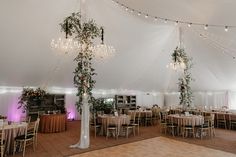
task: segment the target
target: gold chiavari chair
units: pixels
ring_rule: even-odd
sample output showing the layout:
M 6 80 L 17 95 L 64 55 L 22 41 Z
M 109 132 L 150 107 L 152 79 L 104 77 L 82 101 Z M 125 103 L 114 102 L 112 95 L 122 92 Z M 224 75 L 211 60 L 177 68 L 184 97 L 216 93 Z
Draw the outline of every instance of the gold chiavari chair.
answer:
M 166 135 L 167 127 L 167 112 L 159 112 L 159 122 L 160 128 L 160 132 L 161 134 L 164 128 L 164 130 Z
M 218 128 L 221 126 L 223 126 L 226 130 L 227 128 L 226 122 L 227 124 L 226 119 L 226 114 L 224 113 L 216 113 L 217 129 Z
M 117 140 L 119 135 L 119 129 L 118 131 L 120 123 L 120 119 L 118 119 L 115 117 L 107 117 L 106 122 L 107 120 L 106 126 L 107 124 L 106 129 L 106 139 L 108 139 L 110 133 L 112 133 L 114 137 L 116 137 Z
M 204 124 L 201 125 L 200 130 L 200 136 L 202 140 L 204 134 L 209 136 L 210 138 L 211 136 L 211 125 L 212 117 L 210 116 L 205 116 L 204 119 Z
M 229 129 L 233 129 L 236 125 L 236 114 L 230 114 L 229 117 Z
M 97 118 L 96 113 L 92 113 L 92 115 L 90 119 L 90 125 L 92 129 L 93 127 L 94 131 L 94 136 L 96 139 L 97 131 L 102 128 L 102 125 L 98 123 L 98 119 Z
M 125 131 L 126 135 L 126 138 L 128 138 L 129 132 L 130 129 L 132 131 L 134 136 L 135 136 L 135 125 L 132 124 L 135 124 L 136 112 L 135 111 L 133 112 L 129 112 L 130 114 L 129 113 L 130 117 L 130 123 L 127 123 L 125 117 L 124 119 L 124 123 L 123 121 L 122 127 Z
M 1 157 L 4 157 L 4 150 L 5 152 L 4 148 L 5 150 L 5 146 L 4 135 L 5 137 L 4 130 L 4 126 L 2 126 L 4 125 L 0 126 L 0 149 Z
M 17 136 L 14 141 L 14 148 L 13 155 L 15 155 L 16 149 L 18 145 L 23 149 L 23 157 L 25 156 L 25 150 L 26 146 L 33 145 L 33 149 L 35 152 L 35 135 L 37 127 L 37 123 L 39 122 L 36 121 L 34 122 L 28 123 L 28 125 L 25 131 L 25 134 L 20 136 Z

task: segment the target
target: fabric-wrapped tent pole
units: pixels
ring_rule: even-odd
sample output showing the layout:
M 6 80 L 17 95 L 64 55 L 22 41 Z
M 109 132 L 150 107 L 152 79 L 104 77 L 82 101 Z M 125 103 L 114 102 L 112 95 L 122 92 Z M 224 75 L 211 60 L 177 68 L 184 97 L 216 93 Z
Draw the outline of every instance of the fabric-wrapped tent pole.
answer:
M 92 90 L 94 86 L 95 82 L 92 78 L 92 76 L 96 74 L 93 68 L 92 69 L 92 64 L 91 62 L 93 58 L 93 52 L 91 48 L 93 44 L 91 40 L 100 35 L 100 30 L 96 25 L 93 20 L 91 20 L 86 23 L 86 7 L 85 0 L 82 0 L 80 4 L 81 8 L 81 14 L 72 14 L 71 18 L 72 20 L 71 26 L 75 28 L 75 32 L 77 32 L 75 39 L 79 40 L 80 47 L 78 51 L 78 54 L 75 60 L 77 62 L 77 66 L 74 72 L 75 76 L 74 77 L 74 83 L 78 90 L 78 94 L 76 95 L 80 98 L 79 99 L 77 103 L 77 108 L 82 111 L 81 118 L 81 127 L 80 140 L 79 142 L 75 144 L 70 146 L 72 148 L 79 148 L 84 149 L 88 148 L 90 143 L 89 130 L 89 115 L 90 117 L 89 111 L 92 95 Z M 73 34 L 72 32 L 69 33 Z

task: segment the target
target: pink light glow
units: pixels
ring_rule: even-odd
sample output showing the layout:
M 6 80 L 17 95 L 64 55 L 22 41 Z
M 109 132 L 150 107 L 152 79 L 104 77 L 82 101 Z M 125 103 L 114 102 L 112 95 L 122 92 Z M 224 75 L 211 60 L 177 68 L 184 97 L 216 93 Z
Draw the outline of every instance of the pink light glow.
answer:
M 7 114 L 7 120 L 10 121 L 19 122 L 21 117 L 25 116 L 25 113 L 22 112 L 22 109 L 17 109 L 18 105 L 18 96 L 17 98 L 13 98 L 12 101 L 9 101 L 10 105 L 9 103 Z
M 71 120 L 75 119 L 75 115 L 76 111 L 75 107 L 72 107 L 73 105 L 69 106 L 68 105 L 67 111 L 68 115 L 67 119 Z

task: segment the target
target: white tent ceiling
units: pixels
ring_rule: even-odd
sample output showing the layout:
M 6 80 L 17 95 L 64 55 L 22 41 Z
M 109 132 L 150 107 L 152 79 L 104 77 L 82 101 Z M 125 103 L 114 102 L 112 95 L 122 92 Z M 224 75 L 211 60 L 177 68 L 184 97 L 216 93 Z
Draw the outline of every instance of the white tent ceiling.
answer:
M 59 24 L 63 18 L 73 12 L 78 11 L 78 0 L 23 0 L 19 1 L 15 0 L 0 1 L 0 86 L 39 86 L 46 85 L 50 87 L 63 87 L 68 88 L 73 87 L 73 71 L 75 64 L 73 61 L 73 55 L 66 56 L 50 49 L 50 39 L 60 36 L 60 31 Z M 129 13 L 115 4 L 110 0 L 88 0 L 88 16 L 94 19 L 100 25 L 105 26 L 105 42 L 112 45 L 116 48 L 117 53 L 115 57 L 102 63 L 95 63 L 95 68 L 98 74 L 96 77 L 97 82 L 96 89 L 130 89 L 146 91 L 177 91 L 177 74 L 165 67 L 171 60 L 170 56 L 174 49 L 178 44 L 178 28 L 172 23 L 165 24 L 161 21 L 157 22 Z M 194 90 L 236 90 L 236 60 L 232 60 L 232 56 L 236 56 L 236 29 L 230 29 L 227 33 L 221 28 L 210 28 L 205 32 L 201 26 L 191 27 L 183 26 L 184 34 L 184 42 L 186 53 L 193 58 L 194 65 L 192 72 L 195 81 L 191 84 Z M 146 1 L 128 0 L 120 0 L 120 2 L 132 8 L 157 16 L 179 20 L 194 22 L 228 25 L 236 25 L 236 21 L 234 17 L 236 13 L 235 7 L 236 5 L 236 0 L 204 0 L 199 1 L 189 0 L 150 0 Z M 228 48 L 225 50 L 213 44 L 211 40 L 216 41 Z M 204 39 L 198 35 L 206 33 L 208 39 Z

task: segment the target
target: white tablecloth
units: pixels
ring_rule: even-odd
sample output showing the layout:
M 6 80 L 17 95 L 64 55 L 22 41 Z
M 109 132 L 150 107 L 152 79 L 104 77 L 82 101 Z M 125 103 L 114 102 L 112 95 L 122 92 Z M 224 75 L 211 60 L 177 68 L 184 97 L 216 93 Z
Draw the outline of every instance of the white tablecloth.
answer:
M 187 125 L 191 126 L 195 126 L 204 124 L 204 117 L 200 115 L 190 115 L 188 116 L 176 114 L 171 114 L 173 115 L 168 115 L 168 118 L 173 118 L 173 122 L 179 126 Z
M 128 115 L 113 116 L 109 115 L 101 115 L 103 116 L 99 116 L 97 117 L 101 119 L 102 127 L 102 134 L 106 134 L 106 129 L 108 124 L 107 123 L 109 120 L 109 124 L 118 124 L 118 131 L 120 131 L 122 124 L 129 124 L 130 122 L 130 118 L 132 118 Z
M 4 124 L 4 128 L 5 138 L 4 136 L 5 144 L 5 154 L 8 155 L 13 153 L 14 144 L 14 140 L 16 136 L 23 135 L 25 132 L 27 125 L 27 123 L 23 122 L 19 123 L 13 123 L 9 125 L 6 123 Z

